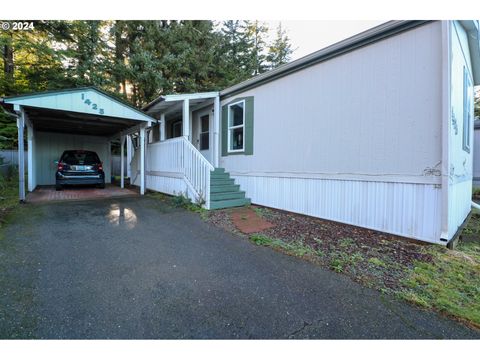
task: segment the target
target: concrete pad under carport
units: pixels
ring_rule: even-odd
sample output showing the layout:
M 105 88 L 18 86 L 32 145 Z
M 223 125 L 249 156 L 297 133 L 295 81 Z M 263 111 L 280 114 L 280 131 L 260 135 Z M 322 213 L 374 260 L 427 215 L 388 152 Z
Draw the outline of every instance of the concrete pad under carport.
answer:
M 62 201 L 87 200 L 126 197 L 134 197 L 139 195 L 138 189 L 121 188 L 114 185 L 108 185 L 103 189 L 97 188 L 90 185 L 88 186 L 73 186 L 65 187 L 62 191 L 58 191 L 52 186 L 39 186 L 34 191 L 27 194 L 26 198 L 26 202 L 31 203 L 43 203 L 53 201 L 59 202 Z

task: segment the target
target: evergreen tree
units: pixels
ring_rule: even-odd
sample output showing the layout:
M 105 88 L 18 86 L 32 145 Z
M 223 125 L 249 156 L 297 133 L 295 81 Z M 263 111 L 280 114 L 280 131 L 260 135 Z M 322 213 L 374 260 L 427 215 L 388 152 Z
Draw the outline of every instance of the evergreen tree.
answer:
M 245 21 L 245 41 L 248 45 L 248 50 L 250 54 L 250 62 L 249 64 L 252 75 L 257 75 L 262 73 L 268 70 L 266 62 L 266 43 L 265 39 L 268 33 L 268 28 L 265 23 L 260 22 L 257 20 L 253 21 Z
M 246 26 L 245 22 L 238 20 L 230 20 L 222 22 L 221 37 L 223 42 L 222 46 L 223 62 L 225 78 L 225 82 L 227 86 L 240 82 L 247 79 L 253 75 L 251 54 L 252 48 L 251 43 L 246 34 Z
M 268 54 L 266 58 L 269 68 L 272 69 L 289 62 L 293 50 L 286 32 L 282 27 L 280 22 L 276 31 L 276 37 L 268 49 Z

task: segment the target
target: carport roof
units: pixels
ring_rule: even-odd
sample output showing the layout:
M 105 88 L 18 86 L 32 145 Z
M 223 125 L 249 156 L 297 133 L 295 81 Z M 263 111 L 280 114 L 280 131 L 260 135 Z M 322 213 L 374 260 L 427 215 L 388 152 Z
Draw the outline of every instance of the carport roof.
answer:
M 36 130 L 43 131 L 63 132 L 107 136 L 113 135 L 134 126 L 145 122 L 149 125 L 156 120 L 143 112 L 101 90 L 94 87 L 83 87 L 61 90 L 26 94 L 4 98 L 3 102 L 14 106 L 17 111 L 22 107 Z

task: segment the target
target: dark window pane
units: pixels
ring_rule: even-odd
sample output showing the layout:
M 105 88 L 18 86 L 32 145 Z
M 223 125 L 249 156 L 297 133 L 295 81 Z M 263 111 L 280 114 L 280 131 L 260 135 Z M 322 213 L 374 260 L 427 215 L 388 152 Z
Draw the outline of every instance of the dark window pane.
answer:
M 242 125 L 243 123 L 243 111 L 244 111 L 243 107 L 243 103 L 237 103 L 239 104 L 232 105 L 230 108 L 230 126 L 235 126 Z
M 201 117 L 201 132 L 208 132 L 209 130 L 209 115 L 206 115 Z
M 62 162 L 66 163 L 70 165 L 88 165 L 100 163 L 100 161 L 96 153 L 92 152 L 84 151 L 67 151 L 69 152 L 65 152 L 62 158 Z
M 239 128 L 235 129 L 232 129 L 231 132 L 231 149 L 234 150 L 242 150 L 243 148 L 243 128 Z
M 172 137 L 178 137 L 182 136 L 182 122 L 180 121 L 172 124 Z
M 209 148 L 209 133 L 208 132 L 200 134 L 200 150 L 208 150 Z

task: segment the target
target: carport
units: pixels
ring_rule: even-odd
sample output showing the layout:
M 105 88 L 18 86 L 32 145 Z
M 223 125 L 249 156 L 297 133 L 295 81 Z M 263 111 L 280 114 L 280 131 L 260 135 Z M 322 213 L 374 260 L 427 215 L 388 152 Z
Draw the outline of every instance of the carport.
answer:
M 34 191 L 38 185 L 53 185 L 55 180 L 55 172 L 54 161 L 58 159 L 64 150 L 73 149 L 92 150 L 97 152 L 104 164 L 106 183 L 110 182 L 111 170 L 111 141 L 120 140 L 121 148 L 121 187 L 124 188 L 125 144 L 127 138 L 134 134 L 139 137 L 140 165 L 140 193 L 145 194 L 145 167 L 146 145 L 146 131 L 156 120 L 137 109 L 99 89 L 92 87 L 85 87 L 62 90 L 27 94 L 4 98 L 3 102 L 12 106 L 17 115 L 18 138 L 19 148 L 19 193 L 20 201 L 25 201 L 25 180 L 24 157 L 24 128 L 27 128 L 28 160 L 28 191 Z

